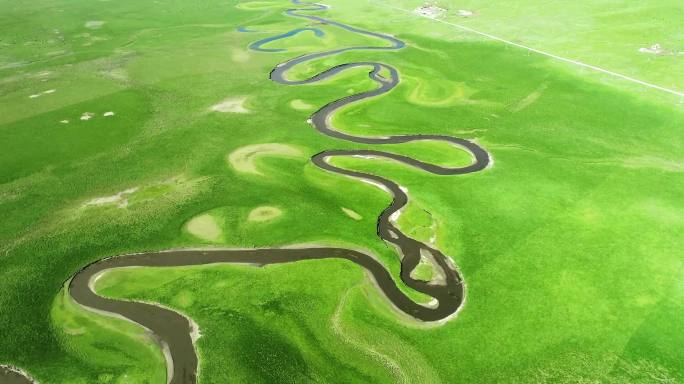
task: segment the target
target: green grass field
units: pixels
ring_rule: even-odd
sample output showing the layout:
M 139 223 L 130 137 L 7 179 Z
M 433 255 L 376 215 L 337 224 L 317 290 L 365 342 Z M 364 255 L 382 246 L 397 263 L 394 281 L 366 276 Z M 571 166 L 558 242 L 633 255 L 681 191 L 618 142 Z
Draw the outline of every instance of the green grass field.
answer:
M 445 134 L 474 140 L 493 154 L 494 166 L 481 172 L 451 177 L 437 176 L 382 160 L 334 159 L 333 164 L 385 176 L 410 190 L 411 201 L 398 223 L 404 232 L 436 246 L 455 261 L 467 282 L 467 301 L 459 315 L 445 324 L 426 326 L 397 313 L 361 269 L 346 261 L 310 261 L 259 268 L 238 265 L 120 269 L 105 274 L 95 286 L 102 295 L 154 302 L 179 310 L 199 324 L 200 383 L 338 382 L 343 383 L 671 383 L 684 382 L 684 291 L 682 262 L 684 243 L 683 97 L 564 62 L 410 13 L 422 0 L 328 0 L 331 9 L 318 15 L 403 39 L 408 47 L 396 52 L 352 51 L 296 68 L 295 78 L 306 78 L 339 63 L 373 60 L 398 68 L 402 81 L 391 93 L 345 109 L 333 118 L 340 130 L 360 135 Z M 284 16 L 289 1 L 127 1 L 105 2 L 37 0 L 27 2 L 0 0 L 0 251 L 0 363 L 22 368 L 42 383 L 165 383 L 164 357 L 148 332 L 129 322 L 83 309 L 66 295 L 65 282 L 82 267 L 101 258 L 124 253 L 186 247 L 266 247 L 311 243 L 365 249 L 374 253 L 396 277 L 400 267 L 395 252 L 376 236 L 376 220 L 391 198 L 373 186 L 323 171 L 310 163 L 310 156 L 327 149 L 371 149 L 319 134 L 306 121 L 310 114 L 330 101 L 373 87 L 364 70 L 350 71 L 319 84 L 289 88 L 267 79 L 276 64 L 305 53 L 376 42 L 329 25 L 317 25 L 326 35 L 301 34 L 269 44 L 286 52 L 253 52 L 246 47 L 257 40 L 306 26 L 307 21 Z M 611 0 L 564 2 L 437 1 L 449 11 L 442 20 L 684 93 L 684 36 L 679 26 L 684 7 L 674 0 L 660 0 L 646 4 Z M 429 143 L 379 148 L 446 165 L 466 165 L 469 156 Z M 658 42 L 673 54 L 653 55 L 637 51 Z M 459 8 L 475 12 L 470 18 L 458 17 Z M 428 299 L 402 286 L 417 302 Z M 211 110 L 223 102 L 224 112 Z

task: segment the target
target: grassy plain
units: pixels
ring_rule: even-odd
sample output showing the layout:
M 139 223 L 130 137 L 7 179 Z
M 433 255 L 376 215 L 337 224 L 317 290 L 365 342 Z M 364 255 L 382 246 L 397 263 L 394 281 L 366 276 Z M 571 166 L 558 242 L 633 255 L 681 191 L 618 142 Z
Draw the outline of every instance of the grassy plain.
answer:
M 684 13 L 681 3 L 675 0 L 663 0 L 645 3 L 622 0 L 577 1 L 571 4 L 546 0 L 523 0 L 510 4 L 499 1 L 467 0 L 438 0 L 436 4 L 448 10 L 440 20 L 461 25 L 485 33 L 571 59 L 580 61 L 665 87 L 684 92 L 681 80 L 684 76 L 684 32 L 679 26 Z M 370 2 L 375 13 L 382 12 L 393 16 L 394 24 L 417 17 L 397 8 L 409 11 L 423 4 L 421 0 L 379 0 Z M 432 29 L 425 32 L 426 36 L 445 38 L 447 34 L 456 39 L 488 40 L 473 33 L 464 33 L 453 27 Z M 616 85 L 610 78 L 602 75 L 596 76 L 590 71 L 577 68 L 576 72 L 595 81 Z M 662 47 L 662 54 L 639 53 L 639 48 L 648 48 L 657 43 Z M 637 93 L 642 93 L 641 86 L 631 86 L 626 82 L 622 85 Z M 471 11 L 474 15 L 465 17 L 460 14 L 461 10 Z
M 447 25 L 393 11 L 362 0 L 332 0 L 326 16 L 405 39 L 409 47 L 399 52 L 351 52 L 297 69 L 296 78 L 351 60 L 377 60 L 396 66 L 403 82 L 391 93 L 347 109 L 333 119 L 342 130 L 362 134 L 439 133 L 474 139 L 493 154 L 494 166 L 482 173 L 442 178 L 383 161 L 336 159 L 335 164 L 381 174 L 407 187 L 412 202 L 399 224 L 420 239 L 430 239 L 461 268 L 467 283 L 467 304 L 457 318 L 442 326 L 425 328 L 397 316 L 359 269 L 342 261 L 316 261 L 258 269 L 242 266 L 118 270 L 104 276 L 97 284 L 103 294 L 158 302 L 189 314 L 200 326 L 201 383 L 294 381 L 502 383 L 595 381 L 613 383 L 684 381 L 683 337 L 676 327 L 684 316 L 684 292 L 682 288 L 683 170 L 681 127 L 684 122 L 680 99 L 568 66 L 528 52 L 460 32 Z M 290 244 L 321 243 L 364 248 L 375 252 L 397 276 L 399 265 L 393 252 L 375 237 L 375 220 L 390 198 L 371 186 L 320 171 L 307 158 L 325 149 L 362 147 L 320 136 L 306 122 L 310 109 L 372 85 L 360 69 L 314 86 L 287 87 L 268 81 L 268 72 L 279 62 L 305 52 L 370 42 L 325 25 L 323 38 L 304 33 L 269 45 L 289 49 L 281 53 L 250 52 L 248 44 L 307 24 L 282 14 L 288 2 L 167 1 L 163 3 L 12 1 L 0 0 L 0 170 L 0 363 L 20 366 L 43 383 L 164 382 L 160 355 L 142 331 L 122 321 L 82 311 L 64 296 L 63 284 L 77 269 L 101 257 L 144 250 L 205 246 L 265 247 Z M 555 20 L 590 14 L 595 2 L 581 1 L 559 13 L 542 6 L 533 14 L 501 2 L 485 7 L 470 1 L 480 14 L 465 21 L 499 35 L 515 32 L 543 48 L 578 54 L 578 58 L 670 86 L 683 82 L 682 63 L 671 56 L 632 59 L 632 51 L 528 28 L 553 13 Z M 226 159 L 239 148 L 264 143 L 286 144 L 301 151 L 301 156 L 264 155 L 253 159 L 259 173 L 240 172 Z M 464 163 L 464 155 L 421 143 L 391 150 L 447 164 Z M 611 40 L 628 46 L 622 17 L 591 17 Z M 246 113 L 212 112 L 210 107 L 227 99 L 245 97 Z M 207 213 L 213 219 L 208 239 L 195 236 L 187 225 Z M 280 207 L 282 214 L 273 220 L 249 221 L 250 212 L 262 206 Z M 680 38 L 662 21 L 662 30 L 645 29 L 644 42 Z M 620 2 L 605 2 L 617 11 L 656 12 L 646 6 L 635 10 Z M 111 203 L 88 205 L 93 199 L 111 196 L 138 187 Z M 411 10 L 416 1 L 385 1 Z M 658 9 L 674 9 L 665 20 L 680 11 L 665 0 Z M 342 208 L 354 210 L 361 219 L 350 218 Z M 257 32 L 236 32 L 241 25 Z

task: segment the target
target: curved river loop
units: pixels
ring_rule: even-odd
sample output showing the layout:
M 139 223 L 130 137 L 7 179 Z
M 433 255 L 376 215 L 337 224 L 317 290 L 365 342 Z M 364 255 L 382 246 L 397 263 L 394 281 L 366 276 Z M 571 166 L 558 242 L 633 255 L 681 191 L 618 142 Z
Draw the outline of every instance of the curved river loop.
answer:
M 471 173 L 485 169 L 490 162 L 490 156 L 483 148 L 469 140 L 443 135 L 404 135 L 377 137 L 358 136 L 338 131 L 332 126 L 331 117 L 339 108 L 387 93 L 399 83 L 399 72 L 390 65 L 372 61 L 347 63 L 333 67 L 304 80 L 289 80 L 286 75 L 290 69 L 299 64 L 349 51 L 394 51 L 402 49 L 405 45 L 401 40 L 389 35 L 364 30 L 307 13 L 314 11 L 325 11 L 328 7 L 324 5 L 293 0 L 295 7 L 286 11 L 286 15 L 334 27 L 381 40 L 385 46 L 355 46 L 303 55 L 279 64 L 270 73 L 270 80 L 288 86 L 318 83 L 347 70 L 360 67 L 369 68 L 368 76 L 377 85 L 376 89 L 355 94 L 330 102 L 311 115 L 309 123 L 324 135 L 360 144 L 395 144 L 423 141 L 446 142 L 472 154 L 473 162 L 465 167 L 449 168 L 421 161 L 405 156 L 377 150 L 327 150 L 313 156 L 310 161 L 323 170 L 374 184 L 392 195 L 393 201 L 379 216 L 377 222 L 377 234 L 383 241 L 393 245 L 398 252 L 401 263 L 400 278 L 406 286 L 431 297 L 436 305 L 422 305 L 415 302 L 398 288 L 394 278 L 386 268 L 370 254 L 350 249 L 326 247 L 277 248 L 261 249 L 193 249 L 160 251 L 121 255 L 100 260 L 85 267 L 74 275 L 69 284 L 68 292 L 77 303 L 92 310 L 125 318 L 146 328 L 151 332 L 163 349 L 167 360 L 168 382 L 175 384 L 197 383 L 198 360 L 194 345 L 197 333 L 196 325 L 186 316 L 162 306 L 140 302 L 105 298 L 95 293 L 93 286 L 96 279 L 107 270 L 125 267 L 168 267 L 231 263 L 250 264 L 256 266 L 332 258 L 349 260 L 367 270 L 382 292 L 396 309 L 420 321 L 429 322 L 445 321 L 456 313 L 464 301 L 465 291 L 462 278 L 452 261 L 439 250 L 406 235 L 393 224 L 392 217 L 408 203 L 408 196 L 397 183 L 376 175 L 341 168 L 331 164 L 330 159 L 337 157 L 383 158 L 438 175 L 455 175 Z M 411 273 L 421 261 L 421 256 L 431 259 L 444 277 L 438 284 L 412 278 Z M 274 38 L 268 38 L 250 45 L 254 50 L 276 52 L 259 47 Z M 295 35 L 305 29 L 298 29 L 291 33 L 277 36 L 284 37 Z

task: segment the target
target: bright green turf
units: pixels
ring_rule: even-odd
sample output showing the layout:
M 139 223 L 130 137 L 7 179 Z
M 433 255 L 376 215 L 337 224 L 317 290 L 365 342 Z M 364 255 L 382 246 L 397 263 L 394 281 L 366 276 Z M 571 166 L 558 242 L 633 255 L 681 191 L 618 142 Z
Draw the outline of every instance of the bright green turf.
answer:
M 681 133 L 684 117 L 679 99 L 462 33 L 446 25 L 408 15 L 401 16 L 361 0 L 334 0 L 327 16 L 403 38 L 410 46 L 399 52 L 351 52 L 297 70 L 296 77 L 351 60 L 380 60 L 398 68 L 403 81 L 392 93 L 347 109 L 334 119 L 337 125 L 358 134 L 439 133 L 474 139 L 493 154 L 494 168 L 467 176 L 439 177 L 385 162 L 337 158 L 334 163 L 385 175 L 407 187 L 412 204 L 399 220 L 403 230 L 427 241 L 436 234 L 436 246 L 455 259 L 467 281 L 467 303 L 458 317 L 441 327 L 426 329 L 396 315 L 356 266 L 340 261 L 310 262 L 259 269 L 237 266 L 117 271 L 99 282 L 106 294 L 159 301 L 193 316 L 200 327 L 201 383 L 224 382 L 226 377 L 265 382 L 293 374 L 295 379 L 348 382 L 651 382 L 684 381 L 680 319 L 684 317 L 684 291 L 682 287 L 683 166 Z M 294 109 L 292 99 L 318 107 L 334 99 L 373 86 L 361 69 L 315 86 L 289 87 L 267 81 L 268 72 L 281 60 L 313 50 L 368 43 L 365 39 L 326 26 L 323 40 L 305 34 L 270 45 L 290 48 L 286 53 L 248 52 L 246 46 L 256 40 L 306 24 L 280 14 L 287 2 L 262 2 L 252 11 L 234 8 L 235 2 L 69 2 L 0 0 L 0 214 L 0 363 L 20 365 L 43 383 L 144 381 L 164 373 L 148 341 L 120 333 L 132 326 L 75 309 L 63 296 L 62 285 L 80 267 L 101 257 L 140 250 L 222 245 L 244 247 L 305 243 L 333 244 L 371 249 L 397 274 L 396 255 L 375 237 L 375 220 L 390 198 L 372 186 L 320 171 L 306 160 L 313 154 L 331 148 L 367 148 L 323 137 L 305 122 L 311 111 Z M 500 1 L 489 4 L 467 23 L 503 37 L 525 37 L 526 43 L 665 85 L 682 83 L 681 59 L 631 56 L 640 45 L 678 39 L 667 20 L 642 31 L 634 49 L 618 12 L 591 19 L 616 45 L 541 31 L 533 24 L 569 20 L 598 3 L 580 0 L 575 8 L 535 7 L 537 12 L 554 19 L 523 19 L 525 3 L 518 9 Z M 262 157 L 255 162 L 262 175 L 240 173 L 230 167 L 225 157 L 238 148 L 259 143 L 284 143 L 301 149 L 302 157 Z M 414 143 L 395 150 L 453 166 L 467 160 L 462 153 Z M 210 212 L 223 232 L 211 241 L 199 239 L 185 229 L 189 219 Z M 248 114 L 208 112 L 209 107 L 226 99 L 247 95 Z M 93 198 L 111 196 L 135 186 L 140 190 L 124 196 L 129 205 L 82 206 Z M 259 206 L 278 206 L 284 213 L 273 221 L 247 222 L 249 212 Z M 664 1 L 638 11 L 675 17 L 679 11 Z M 74 321 L 84 327 L 86 336 L 64 333 Z M 83 27 L 92 20 L 107 21 L 99 30 Z M 362 215 L 358 222 L 342 212 L 342 206 Z M 613 6 L 634 14 L 635 8 L 613 2 Z M 89 122 L 78 119 L 85 111 L 96 114 Z M 57 91 L 31 100 L 28 96 L 52 89 Z M 241 25 L 263 32 L 234 32 Z M 415 6 L 415 2 L 391 0 L 393 4 Z M 274 368 L 265 372 L 259 358 Z
M 91 377 L 78 378 L 82 373 L 81 367 L 66 365 L 59 367 L 62 377 L 70 377 L 70 383 L 107 383 L 116 378 L 120 381 L 124 376 L 141 383 L 159 383 L 164 381 L 166 377 L 165 359 L 150 334 L 139 327 L 125 320 L 108 318 L 84 310 L 63 291 L 56 297 L 50 315 L 55 327 L 54 331 L 62 343 L 65 352 L 87 365 L 94 373 Z M 116 340 L 116 343 L 102 343 L 107 340 Z
M 662 0 L 646 2 L 637 2 L 626 0 L 606 0 L 565 2 L 548 0 L 519 0 L 512 4 L 502 1 L 468 0 L 440 0 L 435 3 L 448 10 L 441 20 L 457 24 L 553 54 L 600 67 L 662 86 L 684 92 L 682 81 L 684 77 L 684 31 L 681 27 L 681 21 L 684 16 L 684 8 L 678 0 Z M 393 23 L 404 23 L 406 18 L 417 18 L 413 14 L 386 7 L 392 6 L 411 11 L 426 2 L 419 0 L 373 0 L 372 8 L 376 14 L 392 15 Z M 452 40 L 472 39 L 481 41 L 487 39 L 470 33 L 464 33 L 453 27 L 439 28 L 430 28 L 429 35 Z M 659 55 L 640 53 L 639 48 L 660 44 L 667 54 Z M 470 17 L 459 16 L 458 10 L 468 10 L 475 13 Z M 435 26 L 436 22 L 424 20 L 425 25 Z M 598 75 L 595 80 L 603 81 L 610 79 Z M 589 73 L 581 69 L 576 71 L 585 75 Z M 342 8 L 345 4 L 340 2 L 337 6 Z M 558 66 L 567 68 L 566 63 Z

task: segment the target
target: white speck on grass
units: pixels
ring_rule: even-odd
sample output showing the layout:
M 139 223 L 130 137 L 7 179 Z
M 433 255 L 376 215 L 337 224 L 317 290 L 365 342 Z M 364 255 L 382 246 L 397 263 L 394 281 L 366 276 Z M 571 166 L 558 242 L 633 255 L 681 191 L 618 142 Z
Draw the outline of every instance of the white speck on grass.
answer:
M 98 29 L 102 27 L 105 23 L 105 21 L 87 21 L 84 26 L 87 28 L 92 29 Z
M 372 155 L 364 155 L 354 154 L 356 155 L 351 155 L 356 158 L 367 159 L 377 159 L 377 157 Z
M 138 191 L 138 187 L 133 187 L 120 192 L 114 195 L 96 198 L 90 200 L 84 203 L 83 206 L 98 206 L 116 203 L 119 208 L 125 208 L 128 204 L 128 199 L 124 196 L 130 195 Z
M 660 44 L 656 43 L 649 47 L 643 47 L 639 49 L 639 52 L 644 53 L 656 54 L 659 55 L 664 53 L 664 51 L 661 46 Z
M 210 109 L 211 111 L 225 113 L 246 113 L 250 112 L 244 105 L 247 97 L 239 97 L 227 99 L 217 104 L 213 105 Z
M 426 4 L 415 9 L 414 12 L 419 15 L 430 18 L 437 18 L 442 16 L 446 13 L 446 9 L 439 7 L 435 5 L 430 5 Z
M 85 121 L 89 120 L 94 117 L 94 114 L 90 112 L 85 112 L 80 118 L 80 120 Z
M 358 221 L 362 219 L 362 216 L 356 212 L 348 208 L 342 207 L 341 206 L 342 211 L 348 216 L 353 219 Z
M 64 119 L 66 120 L 61 120 L 60 123 L 64 124 L 68 124 L 69 122 L 69 120 L 68 120 Z
M 461 9 L 457 11 L 457 14 L 462 17 L 470 17 L 474 15 L 474 13 L 473 12 L 468 10 Z
M 34 99 L 46 94 L 51 94 L 57 91 L 55 90 L 57 89 L 50 89 L 37 94 L 33 94 L 29 96 L 29 98 Z M 43 79 L 40 81 L 45 81 L 48 79 Z
M 102 115 L 105 117 L 110 117 L 115 115 L 115 113 L 111 111 L 107 112 L 106 112 Z

